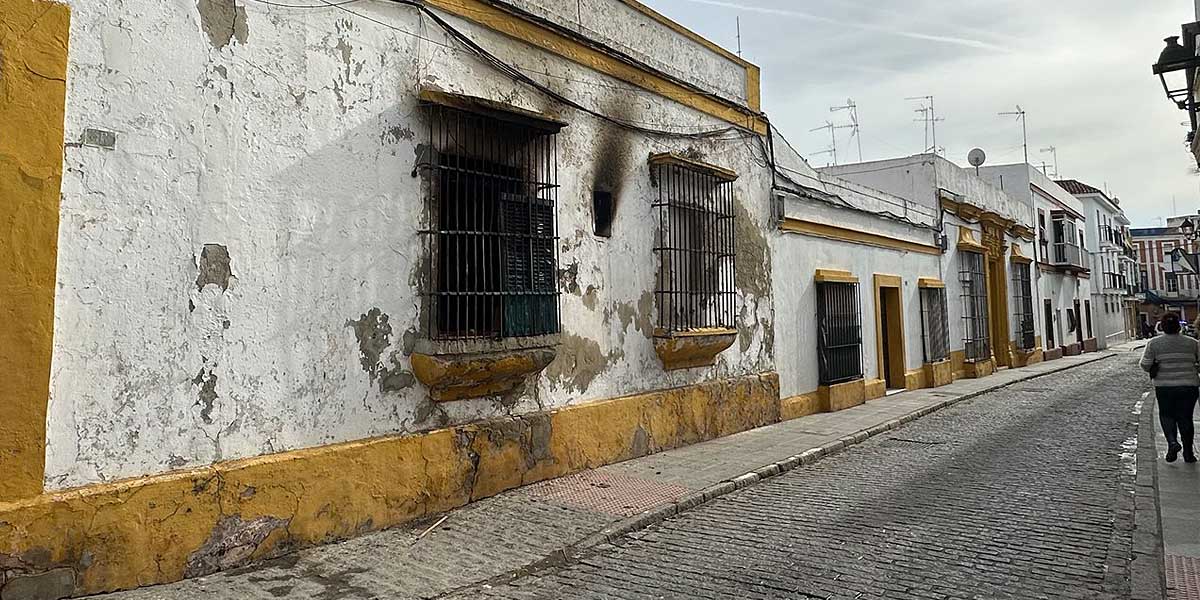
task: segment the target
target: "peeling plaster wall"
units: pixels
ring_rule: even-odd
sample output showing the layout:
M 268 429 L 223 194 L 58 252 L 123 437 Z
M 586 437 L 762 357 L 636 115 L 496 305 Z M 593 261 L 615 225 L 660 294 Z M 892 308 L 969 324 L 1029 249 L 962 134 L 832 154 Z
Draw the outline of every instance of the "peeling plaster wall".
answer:
M 726 56 L 676 32 L 625 2 L 614 2 L 610 0 L 581 0 L 577 2 L 565 2 L 561 0 L 508 0 L 511 4 L 570 29 L 582 32 L 590 38 L 599 40 L 648 65 L 672 76 L 715 92 L 727 98 L 747 102 L 746 68 Z
M 335 10 L 293 10 L 231 0 L 73 2 L 54 355 L 48 423 L 46 486 L 57 489 L 329 443 L 414 431 L 773 370 L 773 325 L 767 245 L 769 179 L 743 142 L 647 139 L 554 104 L 461 52 L 430 22 L 406 7 L 366 3 L 353 9 L 432 42 Z M 415 98 L 420 84 L 502 101 L 570 122 L 558 139 L 560 256 L 564 343 L 555 362 L 517 397 L 433 403 L 411 374 L 408 357 L 417 338 L 423 258 L 418 232 L 425 201 L 412 169 L 426 128 Z M 651 342 L 656 267 L 652 247 L 656 223 L 646 158 L 650 153 L 687 150 L 738 172 L 738 278 L 743 337 L 709 368 L 663 372 Z M 506 61 L 549 74 L 538 79 L 582 103 L 631 120 L 700 128 L 725 127 L 723 122 L 452 17 L 451 22 Z M 597 184 L 613 188 L 617 209 L 611 239 L 592 236 L 590 197 Z M 115 133 L 112 148 L 98 147 L 88 129 Z M 650 32 L 633 30 L 630 45 L 642 47 Z

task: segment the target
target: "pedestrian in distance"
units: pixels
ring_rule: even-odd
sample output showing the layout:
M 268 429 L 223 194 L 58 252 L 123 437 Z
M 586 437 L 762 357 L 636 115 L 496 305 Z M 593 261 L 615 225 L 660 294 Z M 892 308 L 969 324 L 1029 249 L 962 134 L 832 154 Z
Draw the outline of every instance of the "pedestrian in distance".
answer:
M 1195 464 L 1193 412 L 1200 392 L 1200 341 L 1181 334 L 1182 325 L 1179 315 L 1175 313 L 1165 313 L 1159 323 L 1163 333 L 1148 342 L 1140 362 L 1141 368 L 1149 373 L 1154 383 L 1160 423 L 1169 445 L 1165 458 L 1167 462 L 1174 462 L 1182 449 L 1185 462 Z

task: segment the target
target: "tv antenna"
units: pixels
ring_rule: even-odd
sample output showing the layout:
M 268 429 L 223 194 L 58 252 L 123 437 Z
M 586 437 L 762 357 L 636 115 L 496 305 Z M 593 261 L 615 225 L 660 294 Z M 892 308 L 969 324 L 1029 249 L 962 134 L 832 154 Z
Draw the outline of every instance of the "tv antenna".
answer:
M 824 125 L 811 129 L 810 132 L 814 132 L 826 129 L 829 131 L 830 139 L 830 145 L 828 149 L 812 153 L 815 154 L 830 154 L 832 158 L 832 165 L 834 166 L 838 165 L 837 160 L 836 139 L 835 132 L 838 127 L 834 125 L 831 121 L 827 121 Z
M 1060 177 L 1057 159 L 1057 150 L 1055 146 L 1051 145 L 1046 148 L 1039 149 L 1041 153 L 1050 153 L 1052 156 L 1052 163 L 1054 167 L 1054 178 L 1056 179 Z
M 922 96 L 907 97 L 906 100 L 913 101 L 920 101 L 923 105 L 913 111 L 923 114 L 921 118 L 915 120 L 915 121 L 924 123 L 925 131 L 925 147 L 923 151 L 932 151 L 936 156 L 939 152 L 936 137 L 936 123 L 940 121 L 944 121 L 944 118 L 937 118 L 934 103 L 934 96 L 928 95 Z M 932 146 L 929 144 L 932 137 Z
M 857 113 L 857 106 L 853 99 L 847 99 L 846 104 L 841 106 L 836 106 L 830 107 L 830 112 L 836 112 L 844 110 L 849 111 L 850 124 L 846 125 L 834 126 L 837 128 L 851 128 L 851 137 L 856 139 L 858 151 L 858 156 L 859 162 L 863 161 L 860 131 L 859 123 Z
M 1026 112 L 1018 105 L 1016 105 L 1016 110 L 998 113 L 999 116 L 1014 116 L 1021 121 L 1022 127 L 1024 158 L 1025 163 L 1029 165 L 1027 132 L 1026 125 Z
M 742 55 L 742 51 L 740 29 L 740 15 L 736 15 L 735 18 L 736 36 L 737 50 L 737 54 L 740 58 Z

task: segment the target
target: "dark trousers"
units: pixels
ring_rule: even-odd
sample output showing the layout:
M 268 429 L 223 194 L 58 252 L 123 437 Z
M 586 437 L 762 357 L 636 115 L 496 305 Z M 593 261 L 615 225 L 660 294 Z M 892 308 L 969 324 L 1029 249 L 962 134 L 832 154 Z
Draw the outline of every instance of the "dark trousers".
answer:
M 1200 388 L 1192 386 L 1155 387 L 1158 404 L 1158 412 L 1160 423 L 1167 441 L 1171 444 L 1181 443 L 1184 448 L 1190 451 L 1193 447 L 1194 434 L 1193 413 L 1200 392 Z

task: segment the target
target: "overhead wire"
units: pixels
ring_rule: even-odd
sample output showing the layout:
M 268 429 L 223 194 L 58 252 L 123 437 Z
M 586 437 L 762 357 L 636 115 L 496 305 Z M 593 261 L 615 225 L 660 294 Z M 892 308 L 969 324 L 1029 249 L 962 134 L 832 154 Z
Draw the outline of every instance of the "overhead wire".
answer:
M 754 139 L 763 155 L 763 161 L 755 163 L 771 169 L 774 181 L 776 175 L 797 188 L 819 192 L 800 195 L 826 202 L 833 205 L 899 222 L 922 229 L 938 229 L 890 211 L 876 211 L 853 205 L 840 196 L 812 188 L 796 181 L 784 171 L 791 171 L 798 175 L 808 175 L 779 166 L 774 159 L 773 150 L 766 148 L 763 136 L 746 127 L 736 125 L 693 132 L 674 131 L 647 126 L 610 116 L 567 97 L 536 80 L 523 71 L 527 70 L 549 77 L 556 77 L 550 73 L 514 66 L 504 61 L 483 47 L 418 0 L 385 0 L 393 3 L 411 7 L 432 20 L 451 38 L 486 64 L 511 78 L 536 90 L 559 103 L 622 128 L 652 136 L 687 139 L 742 140 Z M 293 5 L 267 0 L 252 0 L 258 3 L 275 7 L 306 9 L 327 7 L 337 9 L 392 30 L 444 47 L 448 45 L 345 7 L 364 0 L 317 0 L 321 5 Z M 784 136 L 778 133 L 762 113 L 747 114 L 748 118 L 758 117 L 766 121 L 771 136 L 781 138 L 790 150 L 807 165 L 807 161 Z M 817 182 L 849 190 L 853 189 L 816 177 Z M 772 188 L 798 195 L 797 190 L 779 187 L 773 182 Z M 704 94 L 719 99 L 716 94 Z

